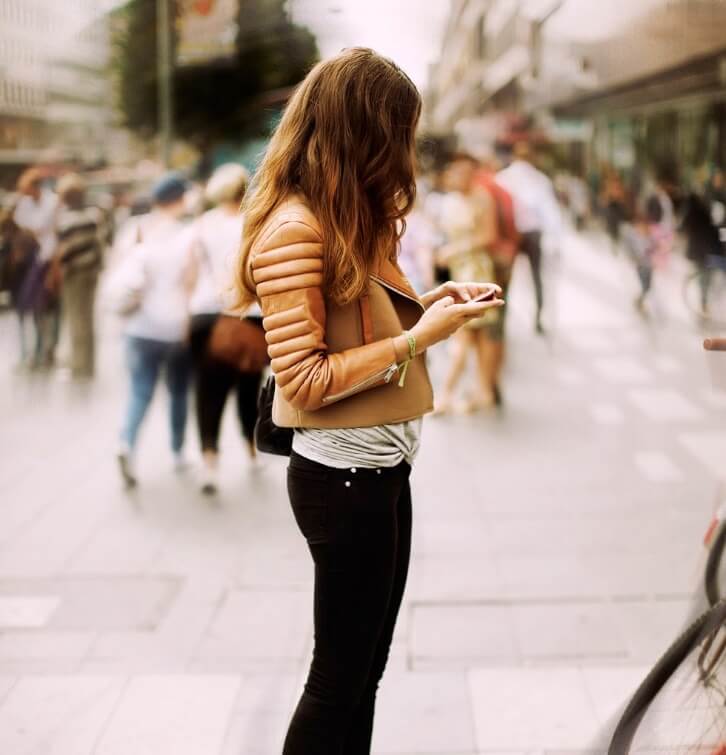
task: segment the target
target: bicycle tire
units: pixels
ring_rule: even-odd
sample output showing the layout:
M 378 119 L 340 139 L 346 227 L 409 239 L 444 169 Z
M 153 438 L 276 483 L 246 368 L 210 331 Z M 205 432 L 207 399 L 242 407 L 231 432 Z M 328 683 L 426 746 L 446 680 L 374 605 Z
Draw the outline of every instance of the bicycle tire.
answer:
M 722 593 L 722 585 L 720 584 L 721 566 L 726 548 L 726 522 L 722 522 L 712 544 L 706 565 L 704 579 L 706 595 L 710 605 L 715 606 L 722 598 L 726 598 Z
M 646 677 L 634 694 L 617 724 L 608 749 L 608 755 L 628 755 L 632 743 L 639 725 L 650 705 L 686 657 L 707 637 L 722 625 L 726 624 L 726 599 L 709 609 L 698 617 L 672 644 Z

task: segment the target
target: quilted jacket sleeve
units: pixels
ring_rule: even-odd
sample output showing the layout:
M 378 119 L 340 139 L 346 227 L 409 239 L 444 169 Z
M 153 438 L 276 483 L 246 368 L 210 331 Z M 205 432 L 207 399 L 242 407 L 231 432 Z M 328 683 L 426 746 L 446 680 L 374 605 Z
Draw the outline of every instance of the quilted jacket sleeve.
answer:
M 396 369 L 396 356 L 392 337 L 334 354 L 328 353 L 325 340 L 326 326 L 326 306 L 322 290 L 323 270 L 322 241 L 316 229 L 301 220 L 282 220 L 268 232 L 251 258 L 251 270 L 262 312 L 272 370 L 279 390 L 289 404 L 299 410 L 312 411 L 389 380 Z

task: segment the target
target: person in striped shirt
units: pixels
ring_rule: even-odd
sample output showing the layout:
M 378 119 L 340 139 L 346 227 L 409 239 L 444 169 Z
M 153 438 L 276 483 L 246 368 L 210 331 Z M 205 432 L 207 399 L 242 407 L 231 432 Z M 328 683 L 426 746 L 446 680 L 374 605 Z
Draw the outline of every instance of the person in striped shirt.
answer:
M 102 265 L 103 250 L 108 238 L 108 225 L 104 212 L 98 207 L 89 206 L 86 201 L 86 187 L 83 178 L 76 174 L 67 174 L 60 179 L 57 186 L 60 203 L 56 224 L 57 247 L 55 264 L 57 265 L 62 283 L 62 307 L 70 338 L 70 363 L 71 373 L 74 378 L 85 379 L 93 377 L 95 360 L 94 305 L 99 273 Z

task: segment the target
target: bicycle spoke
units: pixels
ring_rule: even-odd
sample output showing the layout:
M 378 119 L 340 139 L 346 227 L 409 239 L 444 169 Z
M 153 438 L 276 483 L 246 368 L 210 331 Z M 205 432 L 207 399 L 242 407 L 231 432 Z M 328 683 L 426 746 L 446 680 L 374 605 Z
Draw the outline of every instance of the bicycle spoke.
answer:
M 722 626 L 710 639 L 691 651 L 649 706 L 638 727 L 630 749 L 630 753 L 662 753 L 666 755 L 722 755 L 726 742 L 726 644 L 726 629 Z

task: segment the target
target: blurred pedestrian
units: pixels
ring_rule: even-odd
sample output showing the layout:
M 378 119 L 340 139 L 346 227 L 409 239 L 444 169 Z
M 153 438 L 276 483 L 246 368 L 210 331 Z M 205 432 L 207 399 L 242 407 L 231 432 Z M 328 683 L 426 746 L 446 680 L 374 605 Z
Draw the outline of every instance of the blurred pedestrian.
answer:
M 561 222 L 560 211 L 550 179 L 533 165 L 529 145 L 525 142 L 519 142 L 514 146 L 513 161 L 497 174 L 497 182 L 508 191 L 513 200 L 515 222 L 520 238 L 520 252 L 526 256 L 530 265 L 535 294 L 535 331 L 541 335 L 544 331 L 542 320 L 542 312 L 544 304 L 542 269 L 542 251 L 543 235 L 548 235 L 556 241 L 560 230 Z
M 67 325 L 70 338 L 70 369 L 73 377 L 82 379 L 93 377 L 95 365 L 95 299 L 99 273 L 102 265 L 104 247 L 108 237 L 105 213 L 99 208 L 86 205 L 86 183 L 78 174 L 67 174 L 60 179 L 57 188 L 60 204 L 56 222 L 57 248 L 55 255 L 61 277 L 62 307 L 64 320 Z
M 590 213 L 590 209 L 588 187 L 584 179 L 578 173 L 571 173 L 566 176 L 565 187 L 568 204 L 576 230 L 581 231 L 585 228 Z
M 708 296 L 711 277 L 711 262 L 714 257 L 723 258 L 724 252 L 724 247 L 720 240 L 718 227 L 714 224 L 711 213 L 705 199 L 693 190 L 687 196 L 680 228 L 686 238 L 686 256 L 694 265 L 698 271 L 701 294 L 701 309 L 703 313 L 708 313 Z
M 441 224 L 442 218 L 442 209 L 446 195 L 444 183 L 446 169 L 444 165 L 437 164 L 430 172 L 429 189 L 422 201 L 421 207 L 431 229 L 433 250 L 433 279 L 435 283 L 442 284 L 449 280 L 450 272 L 446 264 L 439 260 L 434 251 L 445 242 L 445 234 L 442 230 Z
M 3 288 L 9 292 L 11 305 L 16 314 L 18 323 L 19 368 L 32 367 L 37 360 L 41 346 L 36 319 L 36 308 L 39 303 L 38 299 L 44 297 L 44 267 L 39 260 L 39 245 L 33 234 L 19 227 L 13 218 L 15 208 L 7 207 L 0 210 L 0 255 L 3 261 Z
M 602 184 L 600 202 L 604 214 L 606 230 L 610 239 L 612 254 L 617 254 L 620 241 L 621 226 L 626 220 L 628 216 L 628 205 L 626 189 L 618 172 L 612 168 L 608 168 Z
M 497 162 L 491 155 L 481 162 L 481 168 L 475 178 L 475 184 L 481 186 L 488 194 L 494 204 L 496 215 L 496 230 L 495 235 L 488 248 L 494 267 L 494 282 L 501 287 L 501 297 L 507 302 L 514 263 L 520 243 L 519 234 L 516 227 L 513 200 L 509 192 L 497 182 Z M 503 402 L 501 378 L 505 355 L 505 328 L 508 303 L 493 312 L 492 316 L 486 325 L 487 338 L 486 347 L 486 359 L 488 380 L 495 405 L 500 407 Z
M 446 238 L 446 243 L 436 251 L 438 261 L 449 269 L 453 281 L 493 281 L 495 273 L 490 247 L 496 236 L 496 207 L 490 195 L 474 182 L 478 166 L 473 157 L 465 153 L 459 153 L 452 156 L 445 174 L 445 187 L 447 192 L 441 206 L 440 227 Z M 501 314 L 496 309 L 470 321 L 452 338 L 452 351 L 444 384 L 442 397 L 436 407 L 437 413 L 445 413 L 457 406 L 463 411 L 472 411 L 490 406 L 495 402 L 494 387 L 491 381 L 489 334 L 486 327 Z M 477 363 L 478 388 L 468 400 L 461 402 L 456 401 L 456 389 L 464 372 L 470 353 L 474 353 Z
M 423 199 L 418 193 L 416 203 L 406 220 L 406 228 L 401 240 L 398 260 L 402 270 L 417 292 L 422 293 L 432 288 L 435 276 L 434 261 L 434 249 L 437 243 L 437 232 L 425 212 Z
M 490 289 L 489 284 L 442 286 L 419 298 L 395 262 L 402 221 L 414 201 L 414 134 L 421 110 L 421 98 L 412 82 L 395 64 L 367 49 L 351 48 L 315 67 L 292 97 L 261 164 L 245 210 L 245 227 L 238 276 L 242 303 L 256 296 L 261 304 L 276 384 L 272 414 L 277 427 L 294 428 L 287 484 L 293 512 L 315 564 L 314 650 L 311 668 L 284 743 L 283 755 L 370 753 L 377 687 L 384 671 L 407 578 L 411 541 L 412 510 L 409 477 L 419 444 L 422 415 L 431 409 L 432 397 L 423 351 L 501 302 L 473 302 L 470 298 Z
M 42 368 L 52 367 L 55 363 L 55 355 L 60 333 L 60 293 L 57 287 L 58 280 L 51 268 L 51 264 L 56 248 L 57 241 L 55 232 L 59 205 L 57 195 L 44 184 L 42 172 L 37 168 L 28 168 L 18 179 L 17 188 L 20 195 L 14 213 L 14 219 L 17 225 L 34 235 L 39 245 L 38 260 L 40 267 L 37 271 L 38 280 L 42 279 L 33 295 L 34 300 L 33 307 L 38 339 L 34 366 Z
M 659 252 L 662 262 L 666 261 L 674 245 L 676 228 L 676 221 L 674 203 L 671 195 L 675 191 L 670 183 L 664 176 L 660 176 L 653 181 L 647 181 L 645 189 L 643 193 L 645 204 L 652 204 L 649 212 L 646 208 L 646 213 L 653 217 L 657 214 L 659 218 L 657 222 L 657 229 L 659 240 Z
M 14 219 L 19 226 L 33 233 L 40 244 L 40 255 L 42 260 L 50 261 L 54 254 L 56 246 L 55 228 L 59 204 L 58 195 L 44 184 L 43 175 L 40 169 L 32 167 L 28 169 L 21 174 L 17 182 L 17 190 L 20 195 L 15 208 Z
M 243 217 L 239 208 L 250 180 L 246 169 L 236 164 L 228 164 L 217 168 L 206 186 L 206 200 L 214 206 L 195 222 L 193 248 L 195 282 L 190 302 L 191 326 L 191 346 L 195 371 L 195 408 L 204 466 L 201 488 L 204 493 L 214 494 L 218 487 L 219 435 L 224 408 L 230 391 L 234 393 L 239 422 L 251 460 L 256 457 L 253 433 L 257 417 L 257 400 L 262 374 L 259 370 L 244 371 L 222 360 L 210 351 L 210 339 L 229 305 L 234 263 L 242 235 Z M 247 314 L 247 323 L 262 329 L 259 307 Z M 237 328 L 235 338 L 245 338 L 245 328 Z
M 706 187 L 705 198 L 709 207 L 714 225 L 720 229 L 720 236 L 722 243 L 726 243 L 726 179 L 724 175 L 724 171 L 720 168 L 714 168 Z
M 124 279 L 124 267 L 132 268 L 138 281 L 134 301 L 127 305 L 127 320 L 125 324 L 126 352 L 130 381 L 130 391 L 118 456 L 121 476 L 128 487 L 136 485 L 135 456 L 138 434 L 152 398 L 159 376 L 163 370 L 170 400 L 169 406 L 172 450 L 176 469 L 180 472 L 185 466 L 183 452 L 187 412 L 190 365 L 188 350 L 188 308 L 190 289 L 192 229 L 180 219 L 185 212 L 184 196 L 186 188 L 186 181 L 175 172 L 161 177 L 152 192 L 153 211 L 138 224 L 136 243 L 122 250 L 117 280 Z
M 643 210 L 636 209 L 633 221 L 623 223 L 621 238 L 624 246 L 635 265 L 641 290 L 634 303 L 637 310 L 641 312 L 645 312 L 645 304 L 652 287 L 654 270 L 657 266 L 664 238 L 660 225 L 663 218 L 661 204 L 655 196 L 650 196 L 646 202 Z

